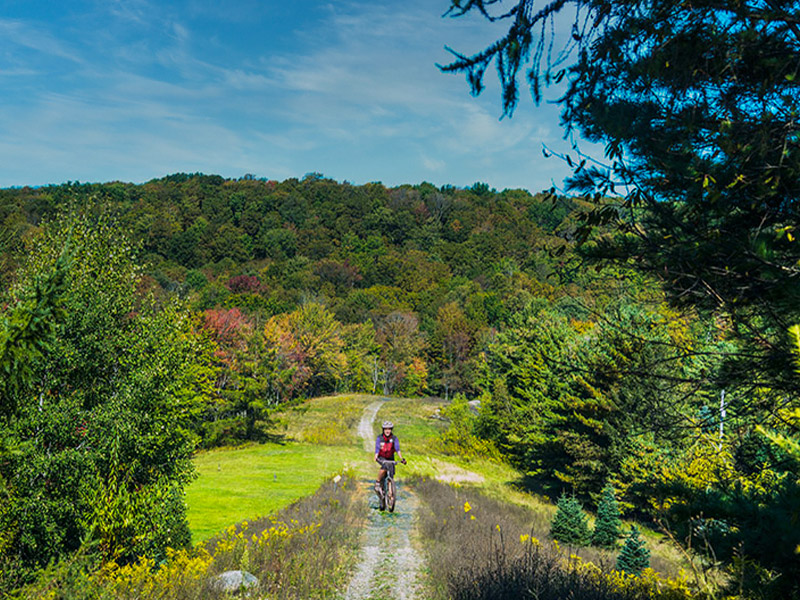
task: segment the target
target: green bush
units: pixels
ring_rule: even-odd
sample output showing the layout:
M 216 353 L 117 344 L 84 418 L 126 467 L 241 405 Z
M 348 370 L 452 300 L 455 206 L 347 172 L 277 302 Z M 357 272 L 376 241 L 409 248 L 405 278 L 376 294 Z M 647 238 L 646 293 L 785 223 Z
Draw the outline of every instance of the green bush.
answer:
M 159 303 L 139 291 L 144 269 L 137 265 L 138 252 L 113 220 L 80 216 L 62 218 L 43 224 L 39 235 L 32 239 L 27 259 L 18 271 L 15 286 L 6 292 L 6 306 L 17 307 L 58 264 L 66 246 L 70 251 L 69 267 L 64 274 L 60 315 L 50 315 L 50 338 L 45 352 L 14 368 L 15 373 L 26 370 L 24 386 L 1 390 L 3 445 L 14 450 L 1 453 L 0 478 L 4 488 L 0 509 L 0 542 L 5 559 L 1 567 L 28 572 L 77 551 L 86 540 L 95 540 L 106 559 L 129 561 L 142 552 L 159 557 L 167 546 L 176 547 L 189 541 L 181 489 L 191 476 L 190 456 L 194 439 L 188 428 L 197 398 L 189 366 L 197 352 L 188 313 L 176 302 Z M 0 308 L 0 321 L 8 315 L 8 308 Z M 0 581 L 12 580 L 0 573 Z
M 639 535 L 639 531 L 636 526 L 632 526 L 617 559 L 616 565 L 618 570 L 636 575 L 640 575 L 644 569 L 649 568 L 649 561 L 650 553 L 645 544 L 644 540 L 640 539 Z
M 601 497 L 597 512 L 597 517 L 591 539 L 592 545 L 608 548 L 615 548 L 619 537 L 621 524 L 620 513 L 613 486 L 607 484 L 603 489 L 601 493 Z
M 465 396 L 457 393 L 453 398 L 451 403 L 442 410 L 442 415 L 450 421 L 448 429 L 442 433 L 439 442 L 441 450 L 444 454 L 466 457 L 484 457 L 499 459 L 499 453 L 494 444 L 489 440 L 477 436 L 475 431 L 478 418 L 472 411 Z
M 556 514 L 551 524 L 550 534 L 552 538 L 569 545 L 584 546 L 589 544 L 590 536 L 588 525 L 588 518 L 579 501 L 573 496 L 563 494 L 558 501 Z

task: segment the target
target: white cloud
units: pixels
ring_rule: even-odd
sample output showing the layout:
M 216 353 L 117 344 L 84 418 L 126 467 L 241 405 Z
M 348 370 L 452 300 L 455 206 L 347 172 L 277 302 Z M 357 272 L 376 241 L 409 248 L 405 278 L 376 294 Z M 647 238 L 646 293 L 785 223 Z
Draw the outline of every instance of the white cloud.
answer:
M 430 171 L 437 172 L 443 171 L 446 167 L 446 163 L 444 160 L 432 158 L 428 156 L 422 156 L 422 162 L 424 167 Z
M 35 27 L 29 23 L 18 20 L 0 19 L 0 39 L 10 46 L 15 46 L 30 49 L 42 54 L 64 59 L 77 63 L 83 63 L 84 61 L 77 51 L 68 44 L 55 37 L 45 30 Z

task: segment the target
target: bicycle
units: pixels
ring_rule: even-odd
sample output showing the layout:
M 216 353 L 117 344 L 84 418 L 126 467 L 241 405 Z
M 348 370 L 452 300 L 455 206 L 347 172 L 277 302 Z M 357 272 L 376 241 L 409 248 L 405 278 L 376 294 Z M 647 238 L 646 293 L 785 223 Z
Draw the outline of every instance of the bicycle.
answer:
M 396 497 L 396 487 L 394 479 L 395 468 L 397 461 L 385 459 L 379 459 L 379 465 L 388 472 L 382 483 L 381 488 L 378 494 L 379 502 L 379 510 L 383 511 L 388 509 L 389 512 L 393 512 L 395 507 Z

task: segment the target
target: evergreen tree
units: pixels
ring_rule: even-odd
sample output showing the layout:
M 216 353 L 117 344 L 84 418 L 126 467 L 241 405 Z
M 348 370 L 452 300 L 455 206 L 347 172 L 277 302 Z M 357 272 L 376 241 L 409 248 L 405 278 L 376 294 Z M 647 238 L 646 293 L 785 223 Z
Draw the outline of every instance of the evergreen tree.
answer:
M 588 518 L 580 503 L 575 497 L 562 494 L 557 503 L 557 512 L 551 524 L 550 534 L 552 538 L 566 544 L 571 545 L 583 546 L 588 545 L 590 536 L 588 526 Z
M 598 506 L 597 517 L 591 540 L 592 545 L 609 548 L 615 547 L 620 536 L 620 530 L 621 524 L 619 507 L 614 494 L 615 490 L 611 484 L 607 484 L 603 489 L 601 493 L 601 498 Z
M 616 566 L 618 570 L 637 575 L 641 574 L 643 570 L 649 567 L 649 563 L 650 551 L 646 548 L 645 541 L 639 538 L 639 531 L 637 527 L 632 526 L 618 557 Z
M 541 101 L 544 86 L 566 79 L 566 92 L 558 92 L 565 132 L 605 145 L 606 166 L 597 169 L 580 151 L 564 158 L 576 170 L 565 187 L 592 205 L 583 215 L 574 239 L 585 242 L 598 226 L 615 225 L 623 235 L 606 237 L 587 246 L 587 254 L 599 258 L 634 260 L 638 270 L 657 274 L 675 302 L 725 313 L 733 323 L 730 329 L 748 350 L 721 357 L 731 362 L 729 382 L 748 386 L 755 380 L 766 390 L 775 390 L 768 401 L 777 402 L 796 389 L 797 382 L 785 378 L 788 350 L 782 338 L 787 325 L 800 320 L 795 302 L 800 280 L 788 265 L 797 265 L 800 248 L 794 241 L 795 205 L 800 193 L 800 154 L 798 146 L 800 98 L 797 59 L 800 49 L 797 3 L 783 0 L 685 3 L 675 0 L 566 0 L 497 2 L 493 0 L 452 0 L 448 15 L 478 14 L 508 24 L 508 33 L 473 55 L 454 52 L 454 61 L 440 67 L 444 72 L 465 73 L 473 95 L 482 92 L 489 65 L 495 61 L 502 89 L 502 111 L 510 116 L 519 101 L 518 82 L 527 81 L 536 102 Z M 575 11 L 570 36 L 558 29 L 569 11 Z M 620 196 L 619 181 L 634 182 Z

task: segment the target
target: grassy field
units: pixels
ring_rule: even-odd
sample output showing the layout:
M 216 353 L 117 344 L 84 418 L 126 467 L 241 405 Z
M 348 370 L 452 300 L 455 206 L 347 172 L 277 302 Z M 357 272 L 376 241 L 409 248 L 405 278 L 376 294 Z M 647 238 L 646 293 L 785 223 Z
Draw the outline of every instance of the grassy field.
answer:
M 198 478 L 188 487 L 186 497 L 190 527 L 195 542 L 207 539 L 236 522 L 270 514 L 313 492 L 328 478 L 346 468 L 353 468 L 360 478 L 372 478 L 375 471 L 358 438 L 358 424 L 365 408 L 381 397 L 362 395 L 343 395 L 315 398 L 273 415 L 275 426 L 272 433 L 285 437 L 284 443 L 272 443 L 198 453 L 194 460 Z M 386 402 L 377 417 L 378 421 L 389 418 L 396 422 L 406 450 L 416 457 L 418 466 L 421 456 L 429 452 L 429 440 L 435 437 L 442 423 L 428 418 L 439 404 L 419 400 L 399 399 Z
M 187 489 L 188 518 L 194 542 L 206 540 L 234 523 L 271 514 L 312 493 L 327 479 L 345 468 L 355 468 L 359 475 L 365 475 L 367 461 L 357 435 L 358 423 L 365 407 L 378 397 L 360 395 L 344 395 L 316 398 L 273 415 L 275 435 L 284 437 L 284 443 L 271 443 L 213 450 L 195 455 L 194 462 L 198 477 Z
M 275 423 L 273 433 L 285 436 L 294 441 L 335 445 L 360 445 L 357 431 L 359 422 L 365 407 L 380 398 L 376 396 L 362 395 L 342 395 L 315 398 L 287 409 L 272 416 Z
M 481 458 L 467 458 L 446 454 L 439 441 L 439 434 L 447 428 L 447 422 L 438 418 L 440 409 L 446 404 L 441 399 L 411 399 L 399 398 L 386 402 L 381 408 L 375 421 L 390 420 L 396 424 L 396 432 L 400 439 L 404 455 L 410 462 L 403 470 L 413 476 L 435 478 L 452 483 L 477 487 L 490 496 L 545 511 L 549 514 L 554 509 L 550 503 L 518 489 L 517 483 L 520 479 L 520 473 L 506 464 Z
M 187 489 L 188 518 L 194 542 L 205 540 L 234 523 L 270 514 L 313 492 L 326 480 L 361 458 L 358 448 L 347 446 L 324 446 L 289 442 L 284 444 L 266 444 L 206 452 L 197 456 L 194 461 L 198 477 Z

